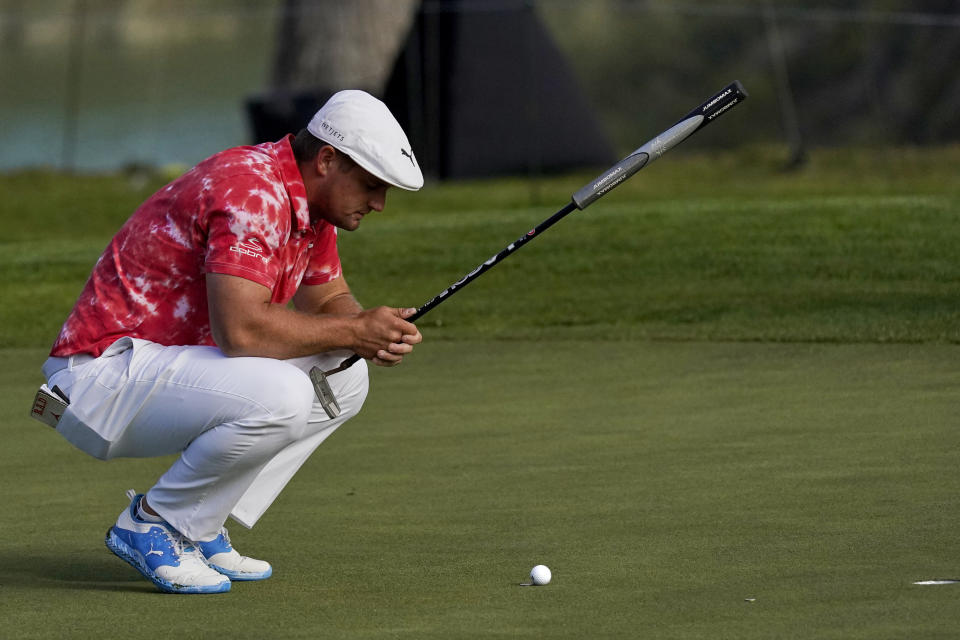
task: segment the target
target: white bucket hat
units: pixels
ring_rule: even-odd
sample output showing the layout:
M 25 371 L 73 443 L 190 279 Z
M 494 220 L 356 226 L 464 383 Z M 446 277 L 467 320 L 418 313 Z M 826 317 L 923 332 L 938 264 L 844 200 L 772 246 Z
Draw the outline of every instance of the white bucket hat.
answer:
M 424 179 L 410 144 L 402 128 L 384 103 L 364 91 L 356 90 L 343 90 L 333 95 L 312 118 L 307 127 L 311 134 L 346 154 L 364 169 L 388 184 L 410 191 L 420 190 L 424 183 Z

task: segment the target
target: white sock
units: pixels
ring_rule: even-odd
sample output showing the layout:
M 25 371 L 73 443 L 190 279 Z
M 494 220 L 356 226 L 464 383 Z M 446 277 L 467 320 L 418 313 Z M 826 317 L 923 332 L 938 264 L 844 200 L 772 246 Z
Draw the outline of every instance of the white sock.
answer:
M 165 521 L 159 516 L 147 513 L 143 508 L 143 497 L 137 504 L 136 514 L 138 518 L 144 521 L 148 522 L 157 523 L 161 523 Z

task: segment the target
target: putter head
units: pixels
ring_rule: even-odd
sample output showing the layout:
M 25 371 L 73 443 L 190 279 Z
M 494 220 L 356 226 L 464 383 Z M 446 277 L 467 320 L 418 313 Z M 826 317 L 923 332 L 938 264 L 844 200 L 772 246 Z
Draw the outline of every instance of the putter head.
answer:
M 318 367 L 312 367 L 309 373 L 317 398 L 330 419 L 338 417 L 341 413 L 341 409 L 329 384 L 325 373 Z

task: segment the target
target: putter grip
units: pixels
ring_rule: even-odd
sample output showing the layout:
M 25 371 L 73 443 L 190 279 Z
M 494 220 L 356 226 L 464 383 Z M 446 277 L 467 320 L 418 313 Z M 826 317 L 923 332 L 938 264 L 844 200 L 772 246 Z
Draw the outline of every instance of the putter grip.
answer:
M 582 210 L 625 181 L 637 172 L 698 131 L 735 105 L 746 99 L 748 95 L 739 81 L 734 81 L 690 112 L 674 125 L 640 147 L 592 181 L 573 194 L 572 200 L 578 209 Z

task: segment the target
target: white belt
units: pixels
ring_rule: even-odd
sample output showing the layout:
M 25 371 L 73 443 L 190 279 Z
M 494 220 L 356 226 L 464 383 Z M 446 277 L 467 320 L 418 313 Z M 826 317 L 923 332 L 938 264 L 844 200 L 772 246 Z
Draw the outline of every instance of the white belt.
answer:
M 67 357 L 49 357 L 42 367 L 42 371 L 44 375 L 48 380 L 55 374 L 64 369 L 79 366 L 95 359 L 91 354 L 83 353 L 74 355 Z

